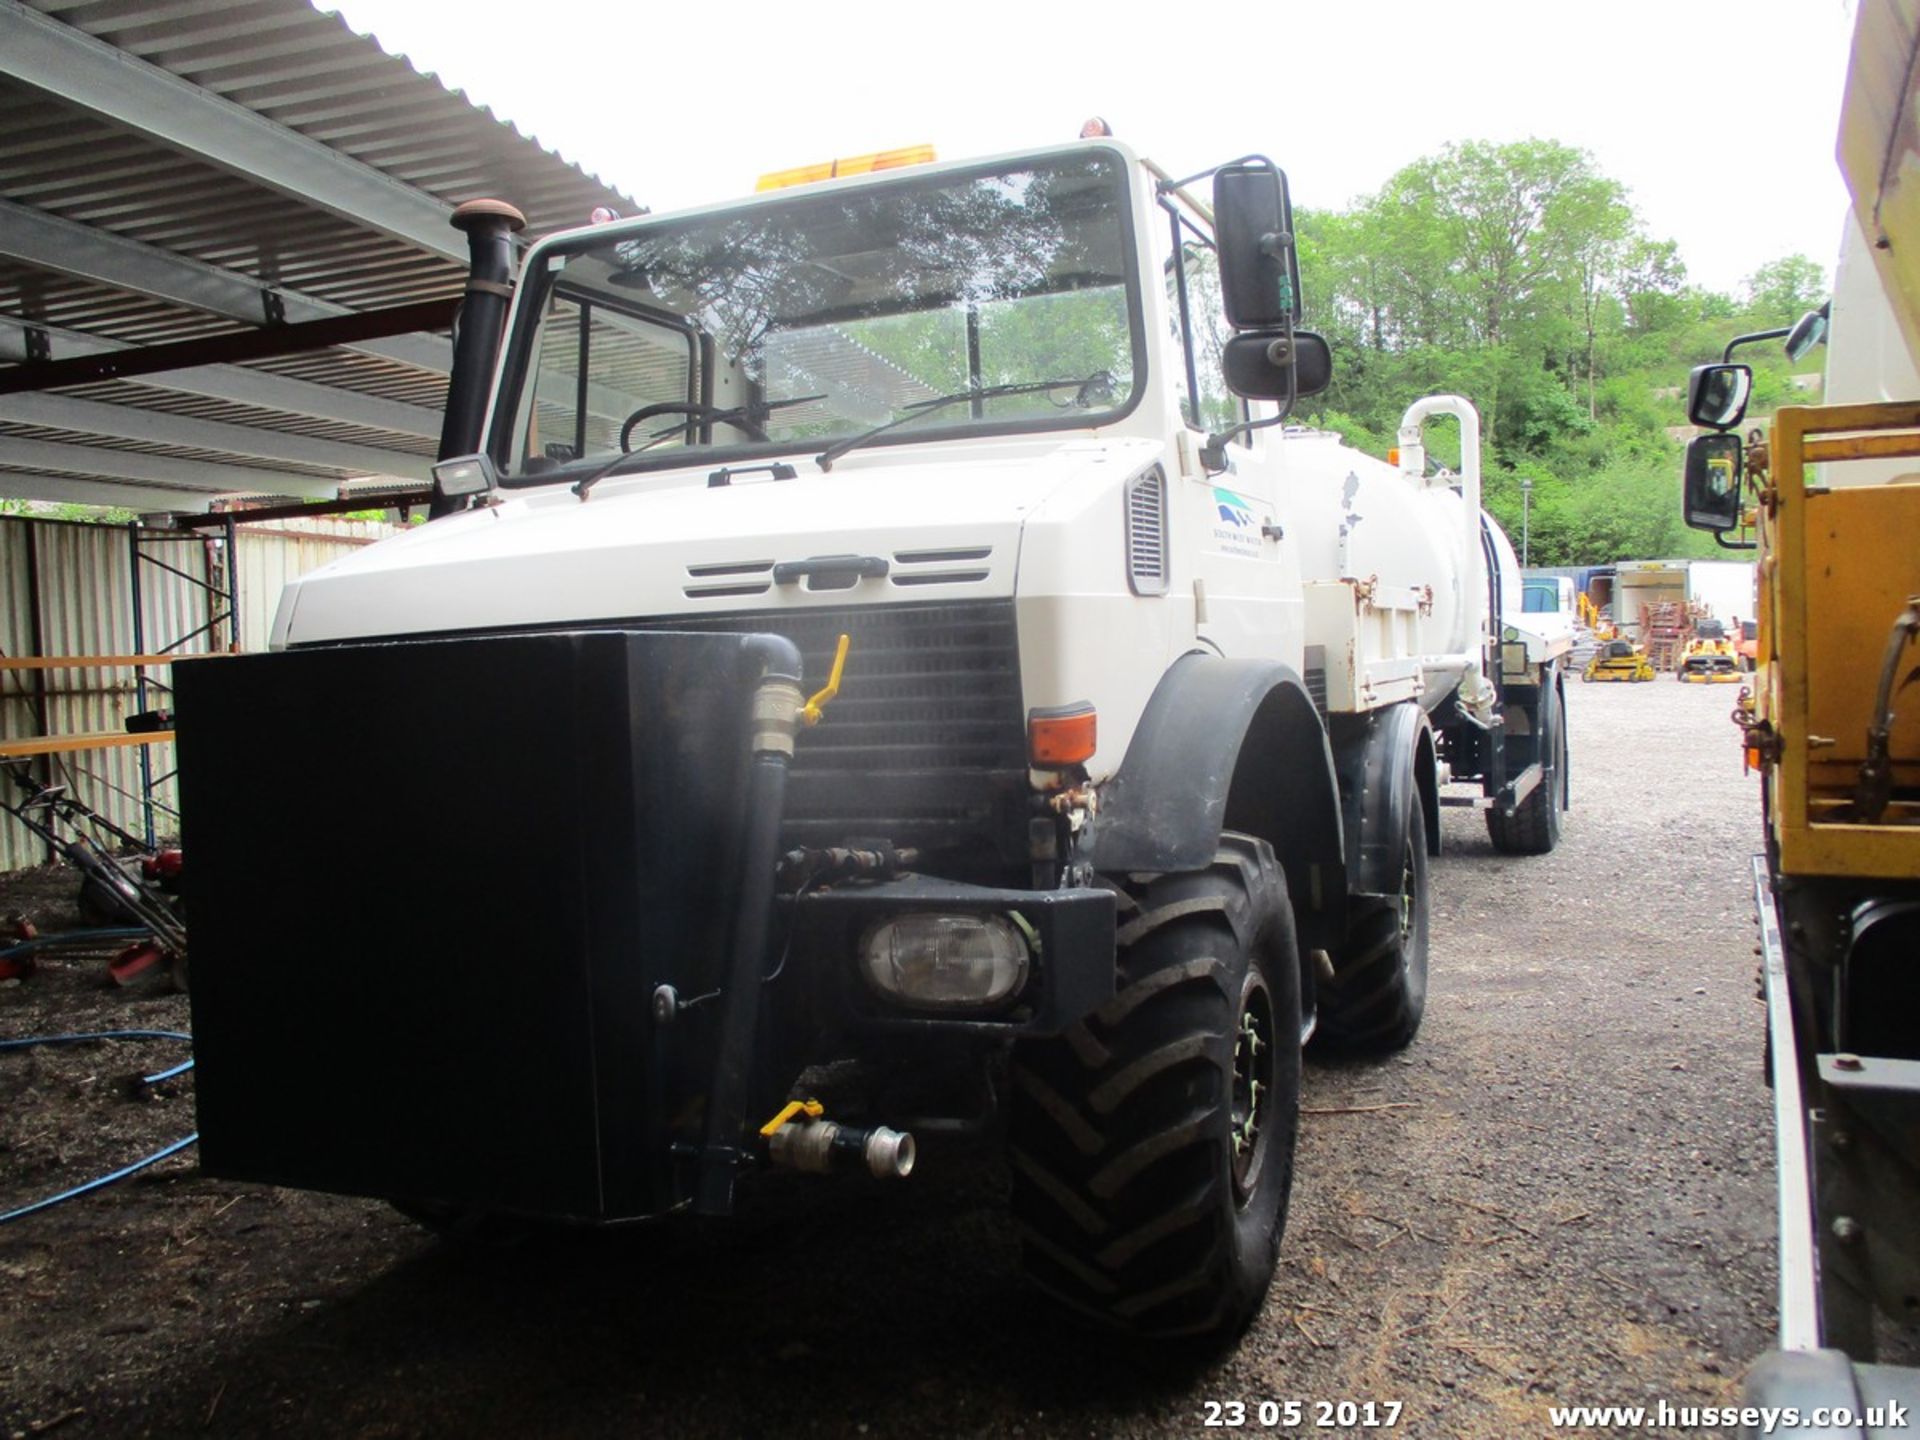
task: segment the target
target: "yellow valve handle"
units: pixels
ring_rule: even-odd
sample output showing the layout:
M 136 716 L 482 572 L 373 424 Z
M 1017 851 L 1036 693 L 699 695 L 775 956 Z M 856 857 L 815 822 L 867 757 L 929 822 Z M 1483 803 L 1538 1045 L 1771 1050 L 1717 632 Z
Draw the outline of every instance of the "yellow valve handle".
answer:
M 824 1114 L 824 1106 L 816 1100 L 789 1101 L 775 1116 L 760 1128 L 759 1133 L 762 1137 L 770 1137 L 798 1115 L 804 1115 L 815 1120 Z
M 800 715 L 802 722 L 809 727 L 817 724 L 821 718 L 825 705 L 837 696 L 850 646 L 850 635 L 843 633 L 839 638 L 835 656 L 826 685 L 811 697 L 802 708 Z

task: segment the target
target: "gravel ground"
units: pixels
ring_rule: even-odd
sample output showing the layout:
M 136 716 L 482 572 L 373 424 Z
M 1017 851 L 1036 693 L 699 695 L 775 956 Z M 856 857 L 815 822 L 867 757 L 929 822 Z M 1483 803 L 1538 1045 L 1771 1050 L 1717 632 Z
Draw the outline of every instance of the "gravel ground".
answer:
M 1574 803 L 1561 849 L 1538 860 L 1496 858 L 1471 811 L 1445 812 L 1446 851 L 1434 868 L 1433 983 L 1424 1032 L 1406 1053 L 1383 1064 L 1310 1066 L 1292 1220 L 1267 1310 L 1236 1354 L 1206 1370 L 1162 1365 L 1067 1322 L 1023 1287 L 999 1204 L 1005 1176 L 973 1156 L 932 1154 L 904 1187 L 792 1182 L 732 1223 L 474 1254 L 438 1244 L 381 1205 L 201 1181 L 187 1160 L 0 1231 L 0 1433 L 81 1435 L 750 1435 L 1181 1436 L 1202 1434 L 1210 1402 L 1278 1401 L 1399 1403 L 1398 1435 L 1543 1436 L 1551 1403 L 1729 1404 L 1746 1362 L 1770 1343 L 1773 1290 L 1771 1156 L 1746 859 L 1759 840 L 1756 783 L 1740 774 L 1726 688 L 1662 681 L 1650 685 L 1569 687 Z M 190 1083 L 134 1101 L 116 1080 L 168 1057 L 162 1047 L 0 1057 L 0 1209 L 154 1147 L 190 1128 Z M 0 998 L 0 1035 L 113 1026 L 183 1027 L 185 1002 L 151 990 L 105 991 L 94 959 L 54 961 Z M 56 925 L 71 877 L 0 881 L 0 913 L 26 907 Z

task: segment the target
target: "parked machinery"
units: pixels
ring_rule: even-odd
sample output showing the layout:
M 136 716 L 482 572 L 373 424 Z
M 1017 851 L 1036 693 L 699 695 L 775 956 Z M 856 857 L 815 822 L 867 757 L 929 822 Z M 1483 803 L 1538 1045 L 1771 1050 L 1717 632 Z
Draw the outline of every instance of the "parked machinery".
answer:
M 1427 1000 L 1429 866 L 1444 800 L 1477 802 L 1499 850 L 1537 855 L 1555 847 L 1566 802 L 1565 617 L 1525 615 L 1513 547 L 1480 508 L 1479 416 L 1463 398 L 1430 396 L 1407 410 L 1397 468 L 1284 419 L 1329 379 L 1327 345 L 1297 325 L 1299 287 L 1285 177 L 1258 158 L 1212 171 L 1211 205 L 1112 140 L 969 163 L 913 166 L 548 237 L 525 258 L 501 353 L 456 370 L 462 412 L 487 420 L 437 472 L 441 518 L 289 585 L 268 653 L 183 673 L 178 696 L 184 810 L 196 853 L 195 1020 L 203 1163 L 209 1174 L 388 1197 L 439 1224 L 495 1213 L 593 1224 L 732 1207 L 738 1181 L 774 1166 L 906 1175 L 917 1146 L 1003 1118 L 1016 1214 L 1033 1278 L 1080 1309 L 1144 1334 L 1234 1336 L 1257 1310 L 1274 1266 L 1291 1184 L 1302 1045 L 1385 1051 L 1413 1040 Z M 343 803 L 336 775 L 286 756 L 393 752 L 408 758 L 375 807 Z M 1457 429 L 1460 473 L 1427 473 L 1427 426 Z M 325 911 L 333 923 L 286 934 L 285 916 Z
M 1581 676 L 1585 682 L 1625 683 L 1649 682 L 1656 678 L 1656 672 L 1649 661 L 1644 648 L 1633 642 L 1617 636 L 1598 643 Z
M 1705 683 L 1738 683 L 1741 675 L 1734 644 L 1723 623 L 1710 617 L 1696 619 L 1690 636 L 1683 645 L 1675 669 L 1676 678 L 1682 682 Z
M 1696 367 L 1689 384 L 1689 415 L 1709 431 L 1688 444 L 1685 519 L 1730 546 L 1759 552 L 1758 671 L 1736 710 L 1747 765 L 1763 775 L 1764 854 L 1753 857 L 1778 1145 L 1781 1349 L 1754 1366 L 1747 1400 L 1760 1406 L 1845 1407 L 1857 1416 L 1898 1403 L 1920 1411 L 1920 1371 L 1874 1364 L 1878 1328 L 1913 1325 L 1920 1308 L 1920 822 L 1920 374 L 1920 267 L 1909 245 L 1916 233 L 1912 196 L 1897 187 L 1917 159 L 1908 121 L 1920 92 L 1909 58 L 1920 41 L 1920 7 L 1911 0 L 1867 0 L 1860 7 L 1843 117 L 1841 155 L 1855 200 L 1832 302 L 1789 329 L 1735 338 L 1719 363 Z M 1782 338 L 1796 360 L 1828 332 L 1827 405 L 1781 407 L 1763 438 L 1744 444 L 1738 432 L 1752 375 L 1731 358 L 1737 346 Z M 1863 1424 L 1826 1433 L 1867 1436 L 1906 1432 Z

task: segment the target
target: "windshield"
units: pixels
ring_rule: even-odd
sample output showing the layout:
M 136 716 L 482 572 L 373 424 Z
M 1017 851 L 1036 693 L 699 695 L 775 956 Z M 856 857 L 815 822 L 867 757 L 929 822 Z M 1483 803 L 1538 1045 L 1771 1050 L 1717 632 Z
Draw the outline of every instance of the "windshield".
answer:
M 1115 152 L 1093 149 L 969 173 L 915 176 L 843 193 L 796 191 L 785 200 L 598 237 L 590 231 L 544 254 L 521 316 L 496 422 L 495 459 L 511 484 L 575 480 L 623 454 L 639 453 L 620 470 L 817 450 L 888 425 L 876 446 L 951 435 L 1100 425 L 1132 408 L 1139 381 L 1140 326 L 1123 162 Z

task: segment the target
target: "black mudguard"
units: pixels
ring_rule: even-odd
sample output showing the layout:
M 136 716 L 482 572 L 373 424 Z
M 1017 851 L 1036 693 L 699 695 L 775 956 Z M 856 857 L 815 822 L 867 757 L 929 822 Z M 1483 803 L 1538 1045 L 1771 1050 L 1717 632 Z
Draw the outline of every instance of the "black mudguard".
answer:
M 1343 913 L 1345 888 L 1341 813 L 1326 730 L 1298 673 L 1282 663 L 1189 653 L 1167 670 L 1146 708 L 1117 774 L 1105 788 L 1090 839 L 1091 862 L 1104 873 L 1169 873 L 1199 870 L 1212 863 L 1223 829 L 1243 831 L 1268 840 L 1283 866 L 1306 944 L 1316 944 L 1325 919 Z
M 1405 833 L 1410 802 L 1416 793 L 1423 799 L 1428 853 L 1436 856 L 1440 850 L 1434 738 L 1428 716 L 1417 704 L 1406 702 L 1356 716 L 1335 716 L 1330 726 L 1339 786 L 1349 890 L 1358 894 L 1397 894 L 1401 861 L 1400 842 Z

